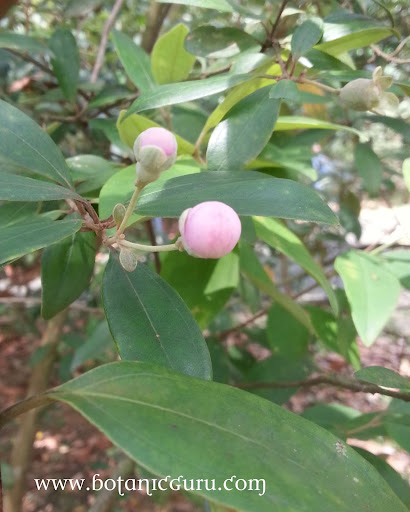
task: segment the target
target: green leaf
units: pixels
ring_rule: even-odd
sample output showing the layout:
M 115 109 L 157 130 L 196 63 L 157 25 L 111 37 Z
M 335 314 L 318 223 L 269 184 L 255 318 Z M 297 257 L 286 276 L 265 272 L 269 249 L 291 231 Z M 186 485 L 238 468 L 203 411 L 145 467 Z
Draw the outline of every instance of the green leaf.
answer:
M 294 318 L 288 311 L 278 304 L 274 303 L 269 310 L 267 324 L 267 337 L 271 348 L 274 353 L 289 359 L 298 360 L 302 358 L 306 353 L 310 336 L 309 330 Z
M 38 213 L 39 208 L 39 204 L 34 202 L 18 202 L 14 201 L 12 202 L 5 202 L 0 204 L 0 226 L 3 228 L 10 225 L 17 223 L 23 220 L 23 219 L 32 218 Z
M 59 241 L 71 235 L 80 229 L 82 224 L 82 220 L 72 219 L 67 219 L 59 221 L 53 221 L 45 217 L 41 217 L 30 220 L 23 220 L 8 227 L 0 227 L 0 264 L 12 260 Z
M 299 101 L 300 93 L 296 84 L 294 81 L 286 79 L 287 80 L 281 80 L 279 81 L 271 87 L 269 96 L 270 98 L 281 99 L 288 101 Z
M 318 43 L 322 37 L 323 33 L 323 21 L 319 18 L 310 18 L 297 27 L 292 36 L 291 43 L 291 51 L 293 56 L 296 61 L 302 56 L 304 55 Z
M 41 266 L 42 294 L 42 316 L 46 319 L 50 319 L 77 299 L 88 286 L 93 273 L 96 252 L 95 243 L 95 232 L 77 232 L 61 241 L 46 248 L 42 253 Z
M 40 40 L 36 38 L 22 34 L 11 32 L 2 32 L 0 35 L 0 48 L 19 50 L 29 51 L 35 53 L 47 54 L 51 52 L 50 51 L 46 44 Z
M 355 419 L 361 416 L 360 412 L 350 407 L 340 404 L 318 404 L 304 410 L 301 416 L 328 430 L 337 436 L 344 439 L 346 438 L 350 422 Z
M 136 99 L 127 112 L 124 119 L 134 113 L 146 110 L 190 101 L 222 92 L 234 86 L 251 78 L 248 74 L 241 74 L 239 75 L 225 75 L 199 80 L 162 85 L 157 87 L 151 91 L 146 92 Z
M 115 103 L 121 101 L 126 100 L 130 93 L 129 89 L 123 87 L 113 86 L 109 86 L 103 88 L 90 102 L 87 106 L 87 110 L 101 107 Z
M 72 178 L 76 185 L 76 190 L 83 195 L 100 189 L 108 180 L 112 176 L 121 168 L 118 165 L 112 162 L 95 155 L 79 155 L 67 159 L 66 162 L 70 169 Z
M 230 170 L 243 168 L 259 154 L 267 143 L 273 131 L 279 112 L 280 100 L 269 98 L 270 87 L 268 86 L 254 92 L 242 100 L 230 110 L 228 116 L 214 129 L 209 142 L 207 152 L 207 163 L 209 169 L 220 170 Z
M 122 32 L 114 30 L 112 32 L 112 36 L 115 48 L 129 78 L 140 91 L 145 92 L 155 88 L 157 85 L 152 75 L 151 68 L 151 63 L 149 55 L 141 48 L 134 43 L 132 39 Z
M 362 179 L 365 190 L 371 195 L 377 195 L 382 181 L 382 168 L 381 163 L 378 157 L 372 149 L 370 145 L 366 144 L 357 144 L 355 148 L 354 155 L 355 164 L 359 175 Z
M 382 258 L 384 259 L 384 263 L 387 269 L 397 277 L 404 288 L 410 289 L 410 251 L 404 249 L 402 250 L 395 250 L 383 253 Z
M 184 41 L 190 30 L 183 24 L 178 24 L 157 40 L 153 48 L 151 56 L 151 65 L 153 76 L 158 84 L 164 84 L 183 81 L 188 77 L 190 73 L 196 58 L 184 48 Z
M 154 127 L 159 127 L 159 124 L 145 117 L 135 114 L 131 115 L 124 120 L 125 110 L 122 110 L 118 118 L 117 127 L 121 139 L 128 147 L 133 148 L 134 143 L 139 134 L 149 128 Z M 194 145 L 178 135 L 174 134 L 176 138 L 178 146 L 178 153 L 179 155 L 183 154 L 192 155 L 195 150 Z
M 10 162 L 56 181 L 67 187 L 72 188 L 72 185 L 68 169 L 63 156 L 58 148 L 47 134 L 30 118 L 14 107 L 0 99 L 0 155 Z
M 351 127 L 340 125 L 317 119 L 307 117 L 295 116 L 280 116 L 275 126 L 275 132 L 280 131 L 308 129 L 341 130 L 345 130 L 358 136 L 362 140 L 367 140 L 367 136 L 363 133 Z
M 344 13 L 335 13 L 325 19 L 324 29 L 322 41 L 317 47 L 318 50 L 324 51 L 332 55 L 339 55 L 347 52 L 351 50 L 364 47 L 381 40 L 394 35 L 400 39 L 400 35 L 395 29 L 387 27 L 381 24 L 373 18 L 358 14 Z
M 51 59 L 52 67 L 57 79 L 66 99 L 72 102 L 75 100 L 77 91 L 80 65 L 79 55 L 76 41 L 70 30 L 63 28 L 58 28 L 50 38 L 49 45 L 54 55 Z
M 229 205 L 240 215 L 255 215 L 297 219 L 328 224 L 336 224 L 336 218 L 334 214 L 312 189 L 291 180 L 273 178 L 265 174 L 253 171 L 240 172 L 236 171 L 221 171 L 217 172 L 203 172 L 171 179 L 144 190 L 137 205 L 137 213 L 150 216 L 177 217 L 186 209 L 204 201 L 221 201 Z
M 189 33 L 185 40 L 185 49 L 194 55 L 205 57 L 211 54 L 235 45 L 235 54 L 241 52 L 258 51 L 261 46 L 252 36 L 240 29 L 232 27 L 215 27 L 211 25 L 199 27 Z
M 221 491 L 206 490 L 205 485 L 198 493 L 210 499 L 246 512 L 278 512 L 329 512 L 329 506 L 338 512 L 364 511 L 379 512 L 405 512 L 406 508 L 374 469 L 350 447 L 320 427 L 264 399 L 226 385 L 193 378 L 148 363 L 118 362 L 102 366 L 54 389 L 47 393 L 48 398 L 68 403 L 106 434 L 111 440 L 150 472 L 175 478 L 182 474 L 184 479 L 216 479 L 216 488 L 222 487 Z M 240 479 L 265 479 L 265 490 L 241 492 L 225 490 L 222 486 L 225 479 L 229 478 Z M 157 449 L 160 440 L 162 449 Z
M 71 198 L 77 200 L 84 201 L 84 199 L 72 190 L 58 185 L 19 175 L 2 172 L 0 175 L 0 199 L 14 201 L 34 201 L 51 200 Z
M 99 198 L 99 212 L 101 218 L 106 218 L 110 216 L 116 204 L 120 203 L 124 204 L 130 199 L 134 190 L 134 184 L 136 175 L 135 164 L 115 173 L 105 184 L 101 190 Z M 146 193 L 155 190 L 161 190 L 165 182 L 175 177 L 195 173 L 199 173 L 200 169 L 196 161 L 191 158 L 179 158 L 172 168 L 161 174 L 158 180 L 148 185 L 145 189 Z M 142 218 L 134 214 L 131 219 L 131 223 L 135 222 L 137 218 Z
M 410 390 L 410 379 L 402 376 L 396 372 L 390 369 L 378 366 L 369 366 L 362 369 L 355 373 L 355 378 L 369 382 L 384 387 L 392 388 L 396 388 L 400 389 L 404 391 Z
M 404 179 L 406 186 L 410 193 L 410 158 L 406 158 L 403 162 L 402 170 Z
M 408 452 L 410 452 L 410 402 L 405 402 L 394 398 L 390 403 L 386 414 L 383 419 L 383 423 L 389 436 L 397 442 L 402 448 Z
M 201 328 L 205 328 L 215 316 L 223 307 L 239 283 L 239 258 L 235 253 L 231 253 L 218 260 L 193 258 L 186 253 L 174 252 L 167 254 L 162 266 L 161 275 L 178 293 L 190 309 Z
M 335 264 L 335 268 L 343 280 L 347 297 L 351 308 L 353 320 L 360 336 L 366 346 L 370 346 L 375 340 L 382 330 L 395 308 L 400 292 L 400 283 L 394 275 L 384 268 L 379 259 L 364 252 L 351 250 L 337 257 Z
M 327 279 L 321 266 L 316 262 L 300 239 L 288 228 L 282 223 L 274 219 L 262 218 L 254 218 L 257 235 L 269 245 L 281 252 L 297 263 L 321 285 L 328 296 L 330 304 L 336 315 L 338 312 L 338 306 L 335 294 Z
M 198 326 L 188 308 L 176 292 L 159 276 L 150 270 L 146 265 L 139 263 L 135 271 L 128 273 L 121 266 L 115 256 L 111 255 L 104 274 L 103 287 L 103 303 L 110 330 L 122 359 L 146 361 L 164 365 L 182 373 L 210 380 L 212 373 L 210 358 L 206 343 Z
M 172 0 L 171 3 L 204 8 L 209 9 L 213 9 L 218 10 L 222 12 L 234 12 L 232 7 L 227 0 Z M 158 3 L 170 3 L 170 0 L 157 0 Z
M 91 335 L 87 339 L 74 353 L 71 363 L 70 370 L 73 372 L 91 359 L 95 359 L 102 354 L 107 351 L 108 348 L 116 348 L 107 323 L 105 320 L 98 324 Z

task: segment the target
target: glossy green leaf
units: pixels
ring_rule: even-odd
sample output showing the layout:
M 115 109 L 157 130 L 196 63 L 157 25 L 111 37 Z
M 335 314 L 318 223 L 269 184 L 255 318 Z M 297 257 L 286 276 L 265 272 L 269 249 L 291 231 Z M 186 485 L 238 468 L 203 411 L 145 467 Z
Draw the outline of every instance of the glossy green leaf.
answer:
M 273 178 L 265 174 L 253 171 L 240 172 L 236 171 L 221 171 L 217 172 L 205 172 L 171 179 L 151 188 L 144 189 L 137 206 L 137 213 L 152 216 L 177 217 L 187 208 L 204 201 L 214 200 L 224 202 L 232 207 L 239 215 L 255 215 L 297 219 L 330 224 L 336 224 L 336 216 L 313 190 L 296 182 L 289 180 Z
M 387 27 L 374 19 L 360 14 L 346 13 L 341 12 L 333 14 L 325 19 L 324 29 L 322 41 L 317 47 L 319 50 L 324 51 L 332 55 L 339 55 L 347 52 L 351 50 L 364 47 L 388 37 L 394 35 L 399 38 L 401 37 L 395 29 Z
M 125 111 L 123 110 L 118 117 L 117 126 L 122 142 L 132 149 L 136 139 L 141 132 L 152 127 L 159 127 L 160 125 L 149 119 L 140 115 L 134 114 L 128 117 L 124 121 Z M 178 135 L 174 134 L 176 138 L 178 146 L 178 153 L 179 155 L 183 154 L 192 155 L 195 150 L 194 145 Z
M 143 49 L 136 45 L 132 39 L 122 32 L 114 30 L 112 36 L 115 48 L 129 78 L 140 91 L 149 91 L 157 86 L 151 72 L 151 63 L 150 58 L 146 52 Z
M 404 512 L 406 508 L 376 471 L 350 447 L 322 428 L 262 398 L 229 386 L 186 376 L 155 365 L 132 362 L 119 362 L 102 366 L 48 392 L 46 397 L 68 403 L 106 434 L 111 440 L 150 472 L 175 478 L 182 474 L 184 479 L 216 479 L 216 490 L 221 485 L 221 491 L 203 489 L 198 493 L 212 500 L 245 512 L 329 512 L 329 507 L 337 512 L 366 511 L 366 507 L 373 512 Z M 224 479 L 265 479 L 266 491 L 241 492 L 225 490 L 222 486 Z M 160 439 L 162 450 L 155 449 Z
M 189 33 L 185 40 L 185 49 L 194 55 L 205 57 L 210 54 L 217 52 L 226 48 L 234 46 L 234 53 L 253 51 L 257 52 L 261 45 L 250 35 L 242 30 L 232 27 L 217 27 L 210 25 L 206 25 L 197 28 Z
M 52 67 L 57 79 L 66 99 L 72 102 L 75 100 L 77 91 L 80 65 L 80 60 L 76 41 L 70 30 L 63 28 L 58 28 L 52 35 L 49 42 L 49 46 L 53 53 L 51 60 Z
M 111 215 L 113 209 L 116 204 L 120 203 L 124 204 L 130 199 L 134 190 L 134 185 L 136 174 L 135 165 L 133 165 L 115 173 L 104 185 L 101 190 L 99 198 L 99 211 L 101 218 L 105 218 Z M 200 169 L 196 161 L 191 158 L 181 158 L 176 162 L 172 168 L 161 174 L 158 180 L 148 185 L 145 190 L 145 193 L 149 193 L 150 191 L 161 190 L 167 180 L 177 177 L 195 173 L 199 173 Z M 138 215 L 134 215 L 134 223 Z
M 0 156 L 4 157 L 6 161 L 25 168 L 43 176 L 50 178 L 67 187 L 72 188 L 70 176 L 64 158 L 59 149 L 48 135 L 30 118 L 14 107 L 0 99 Z
M 146 92 L 136 99 L 127 112 L 125 117 L 134 113 L 163 106 L 171 105 L 190 101 L 222 92 L 234 86 L 251 78 L 248 74 L 242 74 L 240 75 L 224 75 L 200 80 L 196 80 L 179 83 L 168 84 L 156 87 L 153 91 Z
M 1 202 L 0 207 L 0 226 L 3 228 L 10 225 L 17 223 L 25 219 L 30 219 L 34 217 L 38 212 L 39 208 L 39 204 L 34 202 L 29 202 L 25 201 L 21 202 L 11 201 L 13 202 Z
M 271 348 L 274 353 L 289 359 L 298 360 L 304 356 L 306 352 L 310 335 L 309 330 L 294 318 L 288 311 L 278 304 L 274 303 L 269 310 L 267 324 L 267 337 Z
M 357 144 L 355 148 L 354 155 L 355 165 L 359 175 L 362 179 L 364 188 L 368 191 L 370 195 L 375 195 L 378 193 L 382 180 L 382 166 L 378 157 L 369 144 Z
M 291 116 L 279 116 L 279 117 L 275 126 L 275 132 L 282 131 L 308 129 L 340 130 L 344 130 L 352 133 L 358 136 L 362 140 L 367 140 L 367 136 L 361 132 L 348 126 L 340 125 L 317 119 L 307 117 Z
M 178 293 L 190 309 L 200 327 L 205 328 L 214 317 L 223 307 L 238 285 L 239 279 L 239 258 L 235 253 L 231 253 L 218 260 L 194 258 L 186 253 L 172 252 L 167 255 L 162 265 L 161 275 Z
M 165 34 L 160 37 L 156 42 L 153 48 L 151 56 L 151 65 L 153 76 L 158 84 L 165 84 L 175 82 L 180 82 L 186 79 L 189 75 L 195 61 L 195 57 L 184 48 L 184 41 L 190 30 L 183 24 L 178 24 Z
M 396 372 L 390 369 L 379 366 L 369 366 L 362 369 L 355 373 L 355 378 L 369 382 L 383 387 L 392 388 L 397 388 L 406 391 L 410 391 L 410 378 L 402 376 Z
M 333 290 L 328 281 L 321 266 L 316 262 L 300 239 L 288 228 L 278 220 L 258 217 L 254 219 L 257 235 L 269 245 L 281 252 L 294 261 L 308 272 L 323 288 L 327 294 L 333 310 L 337 315 L 338 309 L 337 300 Z
M 71 235 L 80 229 L 83 220 L 69 219 L 58 221 L 53 221 L 45 217 L 39 217 L 29 220 L 25 220 L 7 227 L 0 227 L 0 264 L 19 257 L 59 241 Z
M 172 0 L 172 4 L 178 4 L 196 7 L 200 7 L 208 9 L 214 9 L 223 12 L 232 12 L 233 8 L 227 0 Z M 169 3 L 169 0 L 157 0 L 158 3 Z
M 297 27 L 292 36 L 291 43 L 291 51 L 294 59 L 297 60 L 311 49 L 319 42 L 323 34 L 323 21 L 319 18 L 313 18 L 313 17 L 303 22 L 300 26 Z
M 95 359 L 105 352 L 110 348 L 115 349 L 115 345 L 107 323 L 105 320 L 100 322 L 89 337 L 84 342 L 84 343 L 75 350 L 71 363 L 70 370 L 73 372 L 89 360 Z
M 95 241 L 95 232 L 77 232 L 59 242 L 46 247 L 42 253 L 41 264 L 42 296 L 42 316 L 46 319 L 50 319 L 77 299 L 88 286 L 93 273 L 96 252 Z
M 261 152 L 271 136 L 279 113 L 280 100 L 269 98 L 270 87 L 268 86 L 254 92 L 242 100 L 230 110 L 228 116 L 214 129 L 209 142 L 207 152 L 207 164 L 209 169 L 216 170 L 231 170 L 243 168 Z
M 281 80 L 279 81 L 271 87 L 269 96 L 270 98 L 281 99 L 288 101 L 298 101 L 300 96 L 300 92 L 295 82 L 291 80 L 285 79 L 287 80 Z
M 358 332 L 366 346 L 370 346 L 375 340 L 382 330 L 395 308 L 400 292 L 400 283 L 394 275 L 383 267 L 379 259 L 364 252 L 351 250 L 337 257 L 335 264 L 335 268 L 343 280 L 347 297 L 351 308 L 352 317 Z
M 38 39 L 30 36 L 13 32 L 0 32 L 0 48 L 19 50 L 29 51 L 35 53 L 46 54 L 51 52 L 45 43 Z
M 133 272 L 126 272 L 119 263 L 116 256 L 111 255 L 104 274 L 103 287 L 103 303 L 110 330 L 122 359 L 146 361 L 167 366 L 179 372 L 209 380 L 212 374 L 210 358 L 206 343 L 198 326 L 188 308 L 176 292 L 159 276 L 141 262 Z
M 15 174 L 11 174 L 4 172 L 0 172 L 0 199 L 14 201 L 34 201 L 51 200 L 72 198 L 78 200 L 83 200 L 83 198 L 73 191 L 67 188 L 47 182 Z

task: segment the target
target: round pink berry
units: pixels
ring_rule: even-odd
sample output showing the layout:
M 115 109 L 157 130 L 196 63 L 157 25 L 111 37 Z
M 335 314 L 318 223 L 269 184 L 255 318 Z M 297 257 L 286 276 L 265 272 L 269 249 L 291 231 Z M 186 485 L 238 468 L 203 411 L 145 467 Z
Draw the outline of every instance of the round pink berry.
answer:
M 241 232 L 241 222 L 236 212 L 229 206 L 221 202 L 215 201 L 207 201 L 199 204 L 192 208 L 187 210 L 181 215 L 180 222 L 180 230 L 184 247 L 189 254 L 202 258 L 219 258 L 231 252 L 239 240 Z
M 177 142 L 175 136 L 169 131 L 161 127 L 153 127 L 146 130 L 140 134 L 138 138 L 139 142 L 139 150 L 146 146 L 153 146 L 157 147 L 162 150 L 167 157 L 177 153 Z

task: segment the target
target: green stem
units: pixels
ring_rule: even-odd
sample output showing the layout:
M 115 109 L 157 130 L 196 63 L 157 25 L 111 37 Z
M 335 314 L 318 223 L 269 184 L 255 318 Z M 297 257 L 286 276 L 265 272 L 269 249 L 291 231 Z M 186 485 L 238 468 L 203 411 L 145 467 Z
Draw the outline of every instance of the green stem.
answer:
M 115 234 L 115 238 L 117 238 L 123 233 L 132 214 L 137 201 L 143 189 L 143 186 L 136 186 L 134 192 L 132 196 L 129 204 L 127 208 L 123 219 Z
M 130 242 L 126 240 L 118 240 L 118 244 L 122 247 L 133 249 L 140 251 L 149 252 L 165 252 L 169 251 L 180 250 L 177 243 L 166 245 L 158 246 L 146 245 Z

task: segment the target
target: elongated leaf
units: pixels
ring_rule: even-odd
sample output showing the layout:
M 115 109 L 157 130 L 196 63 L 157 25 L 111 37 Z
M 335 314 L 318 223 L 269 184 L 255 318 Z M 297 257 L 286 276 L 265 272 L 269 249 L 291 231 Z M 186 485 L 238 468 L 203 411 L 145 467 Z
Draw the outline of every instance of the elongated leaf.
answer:
M 297 27 L 292 36 L 291 43 L 291 50 L 293 57 L 297 60 L 311 49 L 318 43 L 322 36 L 323 32 L 323 21 L 319 18 L 310 18 Z
M 326 292 L 333 310 L 337 315 L 338 309 L 337 300 L 335 294 L 326 277 L 322 268 L 314 259 L 306 248 L 302 241 L 289 229 L 282 223 L 274 219 L 262 218 L 259 217 L 254 219 L 257 235 L 269 245 L 281 252 L 297 263 L 309 273 L 323 288 Z
M 148 91 L 154 88 L 156 84 L 151 71 L 151 63 L 150 58 L 145 51 L 134 43 L 132 39 L 125 34 L 119 31 L 113 31 L 112 36 L 115 48 L 129 78 L 140 91 Z
M 369 145 L 365 144 L 358 144 L 355 148 L 354 156 L 356 168 L 360 177 L 362 178 L 364 188 L 372 195 L 376 195 L 379 190 L 382 180 L 382 168 L 381 163 L 378 157 Z
M 16 108 L 1 100 L 0 101 L 0 155 L 10 162 L 23 167 L 43 176 L 50 178 L 71 189 L 72 185 L 68 169 L 63 156 L 58 148 L 47 134 L 30 118 Z
M 250 35 L 242 30 L 232 27 L 215 27 L 211 25 L 198 27 L 188 34 L 185 40 L 185 49 L 194 55 L 205 57 L 210 54 L 217 52 L 233 45 L 236 45 L 235 53 L 254 50 L 256 53 L 261 45 Z
M 26 50 L 34 53 L 38 53 L 45 54 L 50 53 L 50 51 L 46 44 L 45 44 L 40 40 L 36 38 L 22 34 L 11 32 L 2 32 L 0 35 L 0 48 L 20 50 Z
M 18 175 L 0 172 L 0 199 L 14 201 L 36 201 L 62 199 L 71 198 L 83 201 L 84 199 L 72 190 L 58 185 Z
M 83 220 L 72 219 L 68 219 L 60 221 L 53 221 L 45 217 L 40 217 L 30 220 L 24 220 L 20 222 L 4 228 L 0 228 L 0 264 L 19 257 L 59 241 L 71 235 L 80 229 Z
M 125 115 L 124 119 L 134 113 L 163 106 L 176 104 L 190 101 L 222 92 L 234 86 L 251 78 L 248 74 L 242 74 L 240 75 L 227 75 L 179 83 L 169 84 L 159 86 L 151 91 L 145 93 L 135 100 Z
M 232 7 L 227 0 L 172 0 L 172 3 L 176 4 L 180 4 L 190 6 L 199 7 L 218 10 L 224 12 L 234 12 Z M 157 0 L 158 3 L 169 3 L 169 0 Z
M 336 56 L 347 52 L 351 50 L 364 47 L 390 36 L 394 35 L 399 38 L 401 37 L 396 30 L 385 26 L 381 24 L 373 18 L 357 14 L 335 13 L 325 19 L 324 29 L 322 41 L 317 47 L 320 50 Z
M 280 80 L 270 88 L 270 98 L 283 99 L 289 101 L 299 101 L 300 93 L 298 87 L 294 81 L 286 79 L 287 80 Z
M 67 100 L 74 101 L 76 96 L 80 64 L 79 54 L 76 41 L 70 30 L 63 28 L 58 28 L 53 34 L 50 40 L 49 44 L 54 56 L 51 58 L 51 63 L 59 84 Z
M 104 274 L 103 289 L 103 303 L 110 330 L 122 359 L 146 361 L 168 366 L 176 371 L 210 380 L 212 372 L 209 353 L 205 341 L 199 328 L 188 308 L 176 292 L 160 277 L 140 262 L 135 271 L 127 273 L 112 254 Z
M 317 119 L 307 117 L 289 116 L 280 116 L 275 126 L 275 131 L 299 130 L 302 129 L 313 129 L 336 130 L 344 130 L 352 133 L 358 136 L 362 140 L 367 140 L 367 136 L 361 132 L 348 126 L 340 125 Z
M 239 259 L 236 254 L 231 253 L 218 260 L 194 258 L 185 253 L 172 252 L 168 254 L 162 266 L 161 275 L 180 295 L 192 312 L 200 327 L 205 328 L 213 318 L 223 307 L 239 283 Z
M 231 170 L 244 167 L 260 153 L 270 138 L 279 113 L 280 101 L 269 97 L 271 87 L 267 86 L 254 92 L 241 101 L 230 111 L 228 116 L 216 127 L 210 139 L 207 151 L 207 161 L 209 169 L 218 170 Z
M 154 187 L 145 189 L 137 205 L 137 213 L 152 216 L 177 217 L 187 208 L 204 201 L 213 200 L 224 202 L 232 207 L 239 215 L 256 215 L 298 219 L 329 224 L 336 224 L 336 218 L 333 212 L 325 205 L 314 191 L 294 181 L 274 178 L 261 173 L 252 171 L 240 172 L 218 171 L 220 172 L 203 172 L 196 174 L 174 178 Z
M 43 251 L 41 263 L 42 295 L 42 316 L 46 319 L 50 319 L 69 305 L 88 287 L 94 268 L 96 250 L 95 245 L 95 232 L 77 232 L 57 243 L 49 246 Z
M 47 393 L 48 398 L 66 402 L 81 413 L 140 464 L 153 473 L 174 478 L 216 480 L 215 490 L 207 490 L 205 486 L 196 492 L 210 499 L 245 512 L 327 512 L 331 509 L 340 512 L 362 511 L 381 512 L 392 511 L 405 512 L 406 508 L 376 471 L 350 447 L 322 428 L 268 401 L 254 395 L 225 385 L 177 374 L 166 368 L 144 363 L 120 362 L 102 366 Z M 227 487 L 235 489 L 235 479 L 264 479 L 265 487 L 255 491 L 257 483 L 253 480 L 253 491 L 242 492 L 225 490 L 223 481 L 230 478 Z M 161 439 L 161 449 L 156 448 Z
M 351 250 L 339 256 L 335 262 L 335 268 L 343 280 L 347 297 L 351 308 L 353 320 L 359 334 L 366 345 L 370 346 L 378 336 L 394 310 L 400 293 L 400 283 L 394 275 L 384 268 L 381 261 L 377 258 L 363 252 Z
M 11 201 L 13 202 L 2 202 L 0 205 L 0 225 L 3 229 L 4 227 L 17 223 L 24 219 L 32 219 L 37 213 L 39 209 L 39 204 L 34 202 L 29 202 L 25 201 L 21 202 Z
M 184 41 L 190 30 L 183 24 L 178 24 L 172 28 L 169 32 L 160 37 L 156 42 L 152 50 L 151 61 L 152 72 L 155 79 L 158 84 L 165 84 L 175 82 L 180 82 L 186 79 L 189 75 L 196 59 L 192 54 L 188 53 L 184 46 Z
M 152 127 L 158 127 L 160 125 L 148 118 L 135 114 L 132 115 L 123 120 L 125 114 L 125 110 L 122 110 L 118 118 L 117 127 L 122 142 L 132 149 L 136 139 L 141 132 Z M 185 154 L 192 155 L 195 150 L 194 145 L 178 135 L 174 134 L 176 138 L 178 146 L 178 155 Z
M 380 386 L 392 388 L 398 388 L 404 390 L 410 390 L 410 379 L 402 376 L 396 372 L 390 369 L 378 366 L 369 366 L 362 369 L 355 373 L 355 378 L 376 384 Z

